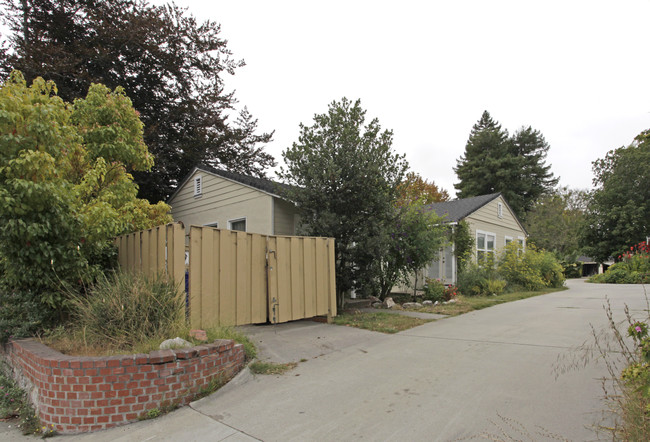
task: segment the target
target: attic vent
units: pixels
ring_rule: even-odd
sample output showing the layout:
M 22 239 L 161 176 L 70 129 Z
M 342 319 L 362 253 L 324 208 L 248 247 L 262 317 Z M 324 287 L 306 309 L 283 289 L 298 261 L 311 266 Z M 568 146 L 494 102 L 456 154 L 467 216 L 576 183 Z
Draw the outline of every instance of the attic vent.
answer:
M 503 205 L 500 201 L 497 205 L 497 214 L 498 218 L 503 218 Z
M 196 176 L 194 179 L 194 196 L 201 196 L 202 194 L 202 176 Z

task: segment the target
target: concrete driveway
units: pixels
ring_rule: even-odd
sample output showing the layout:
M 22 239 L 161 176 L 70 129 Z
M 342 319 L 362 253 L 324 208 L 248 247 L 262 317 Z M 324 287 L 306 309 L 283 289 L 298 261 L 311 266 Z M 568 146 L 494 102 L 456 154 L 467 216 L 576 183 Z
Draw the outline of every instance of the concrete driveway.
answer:
M 164 417 L 90 435 L 60 438 L 64 440 L 261 440 L 265 441 L 416 440 L 438 440 L 442 441 L 480 439 L 493 435 L 492 440 L 550 440 L 554 435 L 577 441 L 608 439 L 608 434 L 597 434 L 592 427 L 601 421 L 603 406 L 600 378 L 606 375 L 605 366 L 592 362 L 585 368 L 557 375 L 558 358 L 570 358 L 578 353 L 573 348 L 591 340 L 590 323 L 599 329 L 607 324 L 602 306 L 607 295 L 621 318 L 623 305 L 627 304 L 638 313 L 647 308 L 642 287 L 629 285 L 595 285 L 573 280 L 568 283 L 570 290 L 506 304 L 452 318 L 443 319 L 394 335 L 386 335 L 343 327 L 307 322 L 254 328 L 253 339 L 265 343 L 264 357 L 278 361 L 308 359 L 284 376 L 252 376 L 244 374 L 219 392 Z

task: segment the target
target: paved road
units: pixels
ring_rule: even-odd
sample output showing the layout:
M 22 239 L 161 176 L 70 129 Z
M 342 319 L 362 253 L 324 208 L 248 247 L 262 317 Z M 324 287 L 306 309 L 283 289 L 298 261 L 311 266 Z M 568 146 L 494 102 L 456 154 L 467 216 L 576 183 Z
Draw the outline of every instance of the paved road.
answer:
M 646 307 L 642 287 L 629 285 L 596 285 L 569 280 L 570 290 L 501 305 L 456 317 L 439 320 L 395 335 L 386 335 L 348 328 L 306 322 L 256 329 L 254 339 L 262 343 L 266 357 L 273 360 L 308 359 L 291 372 L 282 376 L 241 377 L 238 385 L 230 385 L 211 396 L 162 418 L 86 436 L 60 438 L 67 441 L 96 440 L 261 440 L 265 441 L 348 440 L 438 440 L 443 441 L 479 439 L 491 433 L 495 440 L 545 440 L 544 431 L 575 441 L 606 439 L 606 434 L 596 434 L 593 427 L 601 418 L 603 406 L 600 378 L 607 374 L 602 364 L 591 363 L 586 368 L 557 376 L 557 357 L 570 357 L 577 352 L 571 349 L 591 339 L 589 323 L 599 328 L 607 324 L 602 306 L 606 295 L 610 297 L 619 318 L 625 302 L 638 314 Z

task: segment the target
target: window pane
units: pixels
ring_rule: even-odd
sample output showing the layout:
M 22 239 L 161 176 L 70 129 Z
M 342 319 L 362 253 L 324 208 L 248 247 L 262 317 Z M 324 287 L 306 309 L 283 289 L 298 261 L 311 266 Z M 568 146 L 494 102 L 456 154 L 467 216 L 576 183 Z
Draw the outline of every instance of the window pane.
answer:
M 231 230 L 241 231 L 245 232 L 246 230 L 246 220 L 238 220 L 240 221 L 235 221 L 231 222 Z
M 487 235 L 487 250 L 494 250 L 495 244 L 495 236 L 491 235 Z
M 477 249 L 482 250 L 480 249 L 485 249 L 485 234 L 483 234 L 479 233 L 478 235 L 477 233 Z

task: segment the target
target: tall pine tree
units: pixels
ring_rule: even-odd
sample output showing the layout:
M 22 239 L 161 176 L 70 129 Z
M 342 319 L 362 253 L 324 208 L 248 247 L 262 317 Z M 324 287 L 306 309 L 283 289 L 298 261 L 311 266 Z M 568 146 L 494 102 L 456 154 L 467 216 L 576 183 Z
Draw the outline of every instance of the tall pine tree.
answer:
M 270 141 L 272 134 L 257 134 L 257 122 L 246 110 L 233 122 L 228 118 L 237 102 L 232 94 L 225 91 L 223 80 L 224 74 L 232 74 L 245 63 L 233 58 L 226 41 L 220 35 L 220 25 L 211 21 L 199 22 L 176 5 L 152 6 L 141 0 L 4 0 L 5 14 L 12 32 L 9 36 L 10 51 L 0 52 L 0 74 L 5 77 L 14 69 L 21 70 L 29 83 L 38 76 L 57 82 L 59 96 L 66 101 L 84 97 L 91 83 L 103 83 L 112 89 L 122 85 L 145 125 L 144 139 L 155 160 L 155 165 L 151 172 L 134 172 L 135 180 L 140 186 L 140 196 L 153 201 L 166 198 L 182 178 L 199 162 L 228 168 L 237 172 L 263 176 L 266 168 L 275 165 L 273 157 L 257 146 Z
M 529 127 L 520 129 L 512 137 L 485 110 L 480 119 L 472 128 L 465 150 L 454 169 L 460 181 L 454 185 L 460 198 L 469 197 L 492 193 L 501 192 L 519 217 L 523 219 L 539 196 L 551 190 L 558 181 L 545 163 L 547 153 L 550 147 L 540 132 Z

